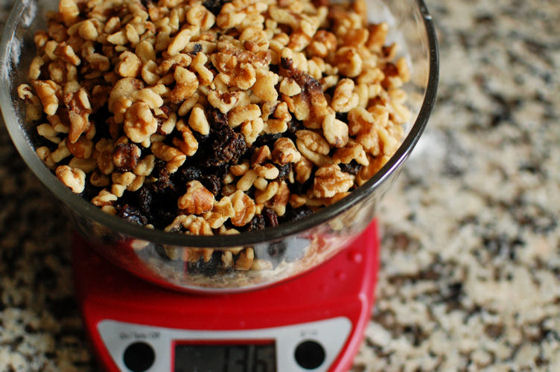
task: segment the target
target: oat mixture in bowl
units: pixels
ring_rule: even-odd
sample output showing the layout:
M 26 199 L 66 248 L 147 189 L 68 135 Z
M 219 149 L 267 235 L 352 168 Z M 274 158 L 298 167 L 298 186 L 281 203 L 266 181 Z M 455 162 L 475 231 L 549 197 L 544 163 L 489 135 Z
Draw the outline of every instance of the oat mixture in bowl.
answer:
M 286 0 L 254 1 L 114 0 L 61 0 L 52 13 L 41 12 L 41 3 L 29 1 L 13 10 L 29 17 L 35 32 L 24 35 L 31 47 L 17 63 L 27 66 L 27 72 L 9 76 L 12 97 L 17 94 L 16 111 L 36 154 L 31 168 L 35 170 L 37 158 L 57 176 L 58 187 L 45 180 L 45 168 L 37 175 L 70 206 L 80 231 L 103 238 L 102 251 L 112 244 L 130 247 L 140 259 L 136 264 L 126 261 L 127 268 L 147 263 L 163 277 L 181 281 L 186 273 L 190 281 L 199 274 L 212 286 L 232 280 L 227 276 L 239 271 L 271 272 L 299 270 L 316 265 L 347 244 L 372 218 L 372 210 L 363 206 L 374 198 L 370 192 L 395 171 L 419 137 L 429 112 L 419 116 L 420 107 L 406 100 L 412 58 L 404 59 L 403 45 L 386 40 L 391 29 L 387 22 L 370 22 L 371 11 L 365 1 L 331 4 L 327 1 Z M 408 11 L 416 17 L 411 20 L 423 34 L 410 36 L 423 40 L 421 61 L 433 70 L 431 45 L 421 2 L 410 2 Z M 83 201 L 69 195 L 68 190 L 93 204 L 85 212 Z M 10 69 L 8 58 L 3 55 L 3 70 Z M 112 250 L 108 255 L 119 261 L 120 252 Z M 176 261 L 187 268 L 179 270 L 168 262 Z M 405 139 L 405 124 L 414 124 Z M 420 97 L 425 98 L 426 84 L 423 80 Z

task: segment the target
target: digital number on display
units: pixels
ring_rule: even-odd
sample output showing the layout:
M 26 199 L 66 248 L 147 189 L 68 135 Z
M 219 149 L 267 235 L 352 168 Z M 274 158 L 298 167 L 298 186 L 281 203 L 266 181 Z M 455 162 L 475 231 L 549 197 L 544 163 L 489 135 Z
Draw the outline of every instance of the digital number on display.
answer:
M 276 371 L 276 353 L 275 342 L 267 342 L 252 344 L 190 344 L 178 342 L 175 346 L 174 353 L 174 372 L 272 372 Z

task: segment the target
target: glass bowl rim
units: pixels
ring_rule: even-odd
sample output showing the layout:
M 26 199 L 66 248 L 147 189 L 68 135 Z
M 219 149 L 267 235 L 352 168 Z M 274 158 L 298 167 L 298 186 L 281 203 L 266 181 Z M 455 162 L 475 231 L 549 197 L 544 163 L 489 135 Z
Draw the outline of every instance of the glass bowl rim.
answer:
M 0 45 L 0 105 L 5 124 L 13 142 L 25 162 L 35 175 L 58 199 L 79 216 L 83 216 L 111 229 L 112 232 L 123 234 L 131 238 L 180 247 L 205 248 L 229 248 L 281 240 L 325 223 L 363 200 L 375 190 L 401 166 L 417 143 L 427 124 L 428 119 L 435 104 L 439 77 L 439 57 L 437 36 L 433 20 L 423 0 L 415 0 L 423 21 L 428 43 L 429 61 L 428 83 L 419 113 L 409 132 L 395 153 L 383 167 L 368 181 L 341 200 L 297 221 L 285 222 L 275 227 L 232 235 L 219 235 L 207 236 L 189 235 L 148 228 L 128 222 L 119 217 L 108 214 L 81 197 L 73 193 L 59 181 L 37 156 L 31 144 L 19 125 L 9 88 L 9 67 L 11 52 L 10 47 L 16 28 L 22 20 L 21 15 L 29 1 L 18 1 L 14 4 L 4 28 Z

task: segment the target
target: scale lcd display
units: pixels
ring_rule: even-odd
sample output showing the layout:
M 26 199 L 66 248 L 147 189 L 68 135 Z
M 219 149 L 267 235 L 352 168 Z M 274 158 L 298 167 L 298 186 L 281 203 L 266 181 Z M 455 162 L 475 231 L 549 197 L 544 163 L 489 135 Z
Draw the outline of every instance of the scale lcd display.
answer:
M 256 342 L 241 342 L 197 343 L 176 341 L 174 349 L 174 372 L 272 372 L 276 371 L 276 349 L 274 340 L 268 340 L 262 341 L 260 340 Z

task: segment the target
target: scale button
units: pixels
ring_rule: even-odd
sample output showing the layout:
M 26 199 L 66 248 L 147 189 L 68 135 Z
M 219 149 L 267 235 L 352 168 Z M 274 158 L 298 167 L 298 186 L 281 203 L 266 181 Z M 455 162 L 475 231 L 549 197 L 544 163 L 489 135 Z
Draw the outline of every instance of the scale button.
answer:
M 294 356 L 296 361 L 298 365 L 305 369 L 313 369 L 317 368 L 322 365 L 325 360 L 326 355 L 323 346 L 319 342 L 312 340 L 307 340 L 300 343 L 296 348 Z
M 134 342 L 127 347 L 124 352 L 123 359 L 125 366 L 133 372 L 143 372 L 149 369 L 153 364 L 155 360 L 155 353 L 153 348 L 148 343 L 144 342 Z

